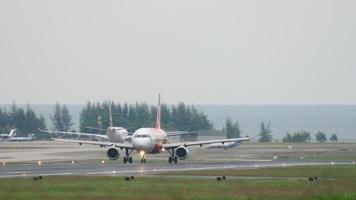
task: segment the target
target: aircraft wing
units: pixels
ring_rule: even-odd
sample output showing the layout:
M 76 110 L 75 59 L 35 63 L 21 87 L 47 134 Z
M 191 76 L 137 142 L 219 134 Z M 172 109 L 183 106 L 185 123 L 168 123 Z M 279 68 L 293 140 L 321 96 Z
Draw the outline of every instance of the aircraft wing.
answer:
M 133 149 L 133 145 L 128 143 L 121 143 L 103 142 L 97 141 L 79 140 L 61 139 L 53 139 L 56 141 L 66 142 L 77 143 L 81 145 L 81 144 L 85 144 L 96 145 L 104 147 L 109 146 L 114 146 L 120 148 L 124 148 Z
M 108 140 L 108 139 L 107 135 L 99 134 L 84 133 L 78 132 L 71 132 L 55 131 L 40 131 L 43 132 L 49 133 L 51 134 L 55 134 L 72 135 L 83 136 L 94 137 Z
M 183 135 L 187 135 L 197 133 L 197 131 L 190 131 L 192 132 L 186 131 L 170 131 L 166 132 L 166 133 L 168 137 L 173 136 Z
M 220 143 L 224 144 L 226 142 L 239 142 L 248 141 L 251 139 L 248 137 L 244 138 L 238 138 L 222 139 L 210 140 L 200 141 L 186 142 L 172 143 L 168 144 L 164 144 L 162 147 L 167 149 L 174 148 L 181 146 L 186 146 L 184 147 L 191 146 L 200 145 L 200 146 L 208 144 Z

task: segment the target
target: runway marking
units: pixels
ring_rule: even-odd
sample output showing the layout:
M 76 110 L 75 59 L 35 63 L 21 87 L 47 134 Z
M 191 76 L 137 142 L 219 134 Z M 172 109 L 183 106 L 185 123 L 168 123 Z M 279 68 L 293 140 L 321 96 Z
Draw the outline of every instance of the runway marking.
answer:
M 26 174 L 32 172 L 30 171 L 9 171 L 11 172 L 6 172 L 4 173 L 11 174 Z

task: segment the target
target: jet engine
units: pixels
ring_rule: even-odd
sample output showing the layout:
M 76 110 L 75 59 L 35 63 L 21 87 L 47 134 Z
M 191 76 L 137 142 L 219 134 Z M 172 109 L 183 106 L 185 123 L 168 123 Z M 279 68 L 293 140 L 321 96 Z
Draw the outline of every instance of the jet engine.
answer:
M 182 146 L 181 146 L 177 148 L 176 147 L 175 154 L 179 160 L 183 160 L 187 158 L 189 153 L 188 149 L 186 147 Z
M 107 156 L 110 160 L 114 160 L 118 159 L 120 155 L 119 150 L 115 147 L 110 147 L 107 152 Z

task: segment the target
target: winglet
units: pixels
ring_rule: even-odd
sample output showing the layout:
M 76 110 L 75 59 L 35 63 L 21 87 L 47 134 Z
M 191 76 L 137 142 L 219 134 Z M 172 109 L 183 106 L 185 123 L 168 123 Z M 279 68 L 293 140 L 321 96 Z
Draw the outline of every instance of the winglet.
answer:
M 157 113 L 156 120 L 156 129 L 160 129 L 160 125 L 161 111 L 160 112 L 161 106 L 161 94 L 159 94 L 158 99 Z

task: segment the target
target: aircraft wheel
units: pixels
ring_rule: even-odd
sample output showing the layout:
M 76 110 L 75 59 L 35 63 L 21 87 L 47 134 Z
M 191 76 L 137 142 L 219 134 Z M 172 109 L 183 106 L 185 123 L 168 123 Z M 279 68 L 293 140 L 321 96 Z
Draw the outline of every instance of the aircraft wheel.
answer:
M 177 163 L 178 161 L 177 157 L 174 158 L 174 163 Z
M 124 164 L 126 164 L 128 160 L 127 157 L 123 157 L 125 158 L 123 160 Z
M 168 160 L 169 163 L 172 163 L 172 157 L 169 157 Z
M 130 162 L 128 163 L 132 163 L 132 157 L 129 157 L 128 161 Z

